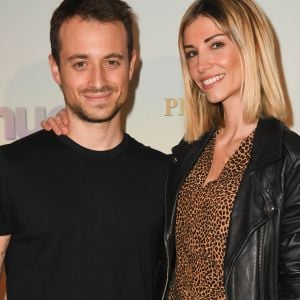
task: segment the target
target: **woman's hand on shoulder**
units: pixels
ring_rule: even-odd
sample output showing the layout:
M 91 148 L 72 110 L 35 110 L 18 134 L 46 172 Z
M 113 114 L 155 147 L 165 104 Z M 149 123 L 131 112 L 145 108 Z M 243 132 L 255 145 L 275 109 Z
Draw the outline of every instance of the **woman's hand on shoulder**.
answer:
M 55 117 L 49 117 L 48 119 L 41 122 L 41 125 L 44 130 L 49 131 L 53 130 L 57 135 L 66 135 L 68 132 L 68 117 L 65 109 L 62 109 L 57 113 Z

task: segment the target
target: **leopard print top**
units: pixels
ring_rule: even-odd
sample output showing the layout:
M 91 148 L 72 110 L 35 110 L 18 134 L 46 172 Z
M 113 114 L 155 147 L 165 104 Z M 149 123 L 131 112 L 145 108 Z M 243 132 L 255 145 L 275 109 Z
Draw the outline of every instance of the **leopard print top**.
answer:
M 223 278 L 223 273 L 225 250 L 231 212 L 238 188 L 250 158 L 254 134 L 254 132 L 243 140 L 238 148 L 225 165 L 218 179 L 203 186 L 209 172 L 213 156 L 213 152 L 217 133 L 213 137 L 186 178 L 179 192 L 178 198 L 176 218 L 176 250 L 177 254 L 176 259 L 175 278 L 170 288 L 169 297 L 170 300 L 216 300 L 226 299 Z

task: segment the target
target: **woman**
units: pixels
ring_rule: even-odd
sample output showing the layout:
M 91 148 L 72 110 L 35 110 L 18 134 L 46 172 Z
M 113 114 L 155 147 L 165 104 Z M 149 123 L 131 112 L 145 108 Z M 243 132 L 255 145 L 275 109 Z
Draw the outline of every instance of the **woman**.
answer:
M 179 44 L 186 94 L 186 132 L 183 141 L 173 149 L 175 163 L 170 182 L 170 201 L 167 219 L 166 241 L 170 259 L 169 299 L 300 299 L 300 138 L 281 123 L 285 116 L 285 106 L 276 63 L 272 31 L 264 14 L 252 0 L 199 0 L 192 4 L 182 19 L 179 36 Z
M 186 94 L 186 131 L 183 141 L 173 149 L 174 168 L 170 178 L 165 239 L 167 247 L 169 286 L 167 299 L 185 300 L 190 299 L 250 299 L 300 299 L 300 138 L 285 127 L 281 121 L 285 119 L 285 106 L 276 63 L 272 31 L 264 14 L 252 0 L 199 0 L 192 4 L 182 19 L 179 35 L 179 44 Z M 49 124 L 57 130 L 55 123 L 51 119 Z

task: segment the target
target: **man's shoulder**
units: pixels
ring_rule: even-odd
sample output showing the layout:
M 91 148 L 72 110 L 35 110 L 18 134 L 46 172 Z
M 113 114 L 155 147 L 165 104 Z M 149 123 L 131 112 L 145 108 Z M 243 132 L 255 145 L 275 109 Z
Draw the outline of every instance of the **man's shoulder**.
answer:
M 150 162 L 160 162 L 163 164 L 170 164 L 170 160 L 169 155 L 166 154 L 149 146 L 146 146 L 132 137 L 128 135 L 127 136 L 127 137 L 129 141 L 129 149 L 132 154 L 137 158 L 146 160 Z
M 34 133 L 13 142 L 12 143 L 0 146 L 0 152 L 1 152 L 6 155 L 13 156 L 15 155 L 20 156 L 27 153 L 34 153 L 41 150 L 42 148 L 45 149 L 49 147 L 56 140 L 53 132 L 49 132 L 42 130 L 41 130 Z

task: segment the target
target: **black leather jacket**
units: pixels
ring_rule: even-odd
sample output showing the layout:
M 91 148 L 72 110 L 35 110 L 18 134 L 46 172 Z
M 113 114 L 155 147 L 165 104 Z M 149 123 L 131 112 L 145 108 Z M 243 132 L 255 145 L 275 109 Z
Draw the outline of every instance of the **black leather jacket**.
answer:
M 224 263 L 224 282 L 227 298 L 231 300 L 255 300 L 300 299 L 300 137 L 291 131 L 276 119 L 261 119 L 258 124 L 255 135 L 252 155 L 239 188 L 234 204 L 231 217 Z M 175 264 L 175 218 L 177 195 L 182 183 L 213 134 L 211 132 L 206 134 L 199 140 L 191 144 L 182 142 L 173 149 L 174 159 L 174 165 L 169 184 L 169 194 L 166 213 L 165 243 L 167 248 L 168 268 L 168 275 L 169 279 L 173 277 Z

